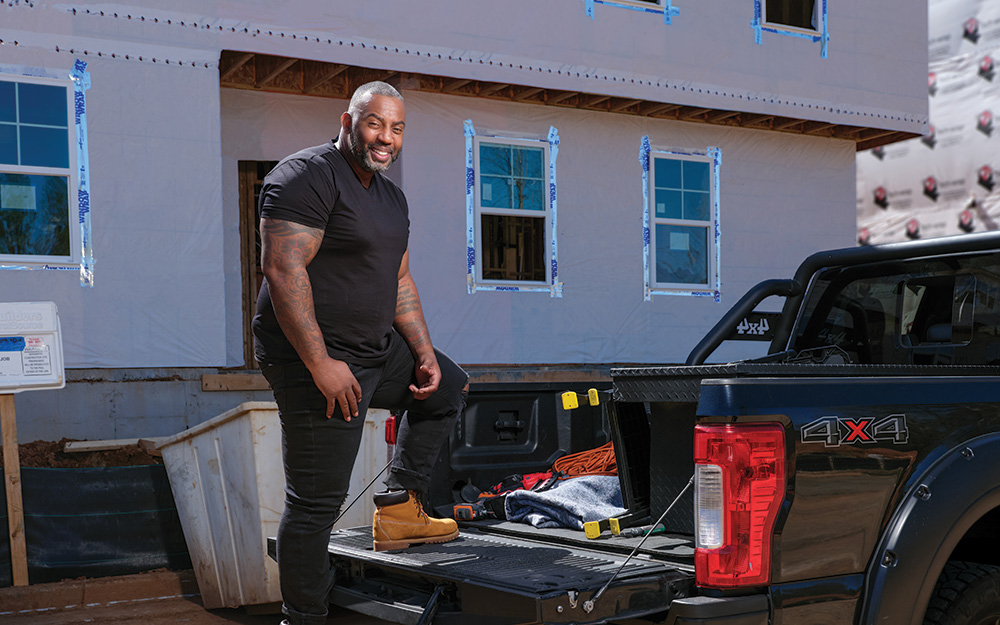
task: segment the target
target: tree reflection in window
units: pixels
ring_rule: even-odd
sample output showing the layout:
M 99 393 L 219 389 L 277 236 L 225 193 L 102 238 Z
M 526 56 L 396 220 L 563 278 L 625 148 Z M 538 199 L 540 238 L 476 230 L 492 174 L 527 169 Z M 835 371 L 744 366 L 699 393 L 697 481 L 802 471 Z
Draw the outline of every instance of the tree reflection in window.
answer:
M 0 254 L 43 256 L 67 256 L 71 255 L 68 211 L 68 178 L 61 176 L 55 176 L 0 173 Z
M 479 145 L 479 181 L 482 275 L 484 280 L 546 281 L 545 257 L 546 215 L 547 211 L 545 171 L 545 153 L 543 148 L 483 141 Z

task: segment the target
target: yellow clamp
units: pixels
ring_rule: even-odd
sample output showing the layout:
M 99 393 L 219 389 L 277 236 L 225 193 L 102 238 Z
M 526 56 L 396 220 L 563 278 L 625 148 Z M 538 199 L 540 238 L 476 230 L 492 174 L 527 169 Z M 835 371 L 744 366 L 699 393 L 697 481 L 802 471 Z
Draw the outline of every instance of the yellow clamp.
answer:
M 578 402 L 577 393 L 572 391 L 567 391 L 561 394 L 564 411 L 565 410 L 572 410 L 578 408 L 579 404 Z
M 566 410 L 572 410 L 579 407 L 579 402 L 578 393 L 571 391 L 567 391 L 561 394 L 563 409 Z M 600 402 L 598 390 L 593 388 L 588 390 L 587 395 L 588 402 L 590 406 L 598 406 Z
M 609 519 L 609 525 L 611 533 L 616 536 L 620 534 L 622 529 L 620 525 L 619 519 L 613 517 Z
M 601 525 L 600 521 L 590 521 L 584 523 L 584 528 L 585 534 L 588 539 L 594 539 L 599 538 L 602 532 Z

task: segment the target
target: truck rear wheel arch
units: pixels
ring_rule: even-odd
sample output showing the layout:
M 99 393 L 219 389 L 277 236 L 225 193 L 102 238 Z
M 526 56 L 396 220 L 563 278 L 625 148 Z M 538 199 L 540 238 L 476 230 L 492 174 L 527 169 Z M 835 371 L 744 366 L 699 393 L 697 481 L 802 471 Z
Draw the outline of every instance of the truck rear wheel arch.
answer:
M 869 564 L 861 623 L 887 622 L 920 624 L 937 582 L 949 560 L 974 528 L 1000 521 L 996 511 L 1000 506 L 1000 487 L 994 477 L 1000 473 L 1000 434 L 989 434 L 969 441 L 945 454 L 918 479 L 911 482 L 911 488 L 892 517 Z M 998 553 L 994 548 L 983 553 Z M 960 551 L 968 548 L 967 541 Z

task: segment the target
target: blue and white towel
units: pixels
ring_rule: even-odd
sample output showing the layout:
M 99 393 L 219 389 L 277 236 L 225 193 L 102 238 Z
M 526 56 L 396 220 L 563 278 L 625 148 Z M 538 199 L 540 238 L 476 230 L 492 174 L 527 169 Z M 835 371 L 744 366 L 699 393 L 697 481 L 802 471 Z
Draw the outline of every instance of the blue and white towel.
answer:
M 564 527 L 583 530 L 585 522 L 596 521 L 623 515 L 627 511 L 623 507 L 619 480 L 617 476 L 582 476 L 559 481 L 549 490 L 538 492 L 527 490 L 518 490 L 507 495 L 505 501 L 505 511 L 508 520 L 527 523 L 540 528 Z

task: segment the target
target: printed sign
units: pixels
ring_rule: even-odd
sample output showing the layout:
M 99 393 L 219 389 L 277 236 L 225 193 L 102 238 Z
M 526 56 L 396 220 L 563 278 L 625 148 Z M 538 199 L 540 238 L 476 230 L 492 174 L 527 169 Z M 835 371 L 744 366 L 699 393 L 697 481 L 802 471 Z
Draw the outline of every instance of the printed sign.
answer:
M 28 302 L 24 303 L 0 303 L 0 393 L 14 393 L 26 390 L 61 389 L 65 384 L 59 317 L 55 304 L 51 302 Z

